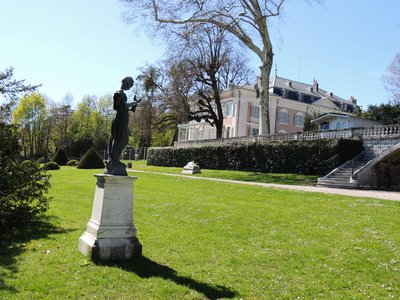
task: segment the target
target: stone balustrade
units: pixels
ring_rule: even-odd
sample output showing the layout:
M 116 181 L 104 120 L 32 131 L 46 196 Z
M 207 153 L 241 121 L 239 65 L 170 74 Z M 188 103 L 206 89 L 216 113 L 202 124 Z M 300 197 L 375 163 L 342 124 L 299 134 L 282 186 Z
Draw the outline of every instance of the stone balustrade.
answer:
M 271 141 L 280 141 L 303 140 L 334 139 L 341 138 L 345 138 L 349 139 L 354 138 L 359 138 L 364 140 L 392 138 L 400 138 L 400 124 L 395 124 L 393 125 L 384 125 L 365 128 L 350 128 L 338 130 L 327 130 L 314 132 L 310 132 L 287 134 L 281 134 L 261 135 L 250 137 L 227 138 L 208 140 L 186 141 L 175 142 L 175 147 L 181 148 L 186 147 L 194 147 L 198 146 L 245 142 L 257 142 L 261 143 Z

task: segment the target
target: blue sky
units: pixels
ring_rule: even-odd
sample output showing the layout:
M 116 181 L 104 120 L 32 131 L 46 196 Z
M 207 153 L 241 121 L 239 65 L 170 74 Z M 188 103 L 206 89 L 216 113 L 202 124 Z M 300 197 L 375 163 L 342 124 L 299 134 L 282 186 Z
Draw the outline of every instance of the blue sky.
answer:
M 61 101 L 67 92 L 73 93 L 75 103 L 80 101 L 85 94 L 100 96 L 114 92 L 123 77 L 129 75 L 136 77 L 139 73 L 138 68 L 147 62 L 151 63 L 162 57 L 164 50 L 162 42 L 158 40 L 150 40 L 143 28 L 126 24 L 122 21 L 123 5 L 116 0 L 43 0 L 39 1 L 23 0 L 18 1 L 0 0 L 0 23 L 3 33 L 0 46 L 0 70 L 13 65 L 16 79 L 24 79 L 31 84 L 43 84 L 39 91 L 55 101 Z M 318 80 L 320 87 L 346 99 L 353 95 L 365 109 L 368 104 L 375 104 L 387 101 L 388 97 L 383 85 L 382 77 L 396 53 L 400 52 L 400 0 L 325 0 L 323 5 L 309 5 L 303 0 L 287 0 L 283 18 L 275 20 L 271 32 L 274 48 L 274 62 L 277 66 L 279 76 L 312 84 L 313 78 Z M 254 56 L 252 66 L 257 73 L 258 60 Z

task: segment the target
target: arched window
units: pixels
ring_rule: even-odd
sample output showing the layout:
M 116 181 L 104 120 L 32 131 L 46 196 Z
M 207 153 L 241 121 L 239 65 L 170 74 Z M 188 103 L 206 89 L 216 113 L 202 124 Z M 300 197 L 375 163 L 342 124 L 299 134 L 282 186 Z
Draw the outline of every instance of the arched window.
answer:
M 283 109 L 280 109 L 278 116 L 278 122 L 281 124 L 289 124 L 289 114 L 288 110 L 281 108 Z
M 295 115 L 294 122 L 296 127 L 303 127 L 304 125 L 304 114 L 301 112 L 297 112 Z

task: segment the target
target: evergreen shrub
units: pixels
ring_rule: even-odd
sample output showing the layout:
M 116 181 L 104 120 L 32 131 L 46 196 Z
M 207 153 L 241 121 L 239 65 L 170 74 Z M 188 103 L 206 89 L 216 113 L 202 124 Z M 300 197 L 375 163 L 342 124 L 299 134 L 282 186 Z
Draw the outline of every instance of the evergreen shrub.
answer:
M 327 168 L 326 164 L 327 160 L 337 154 L 337 163 L 341 164 L 354 156 L 363 150 L 362 142 L 358 140 L 332 139 L 323 139 L 325 140 L 303 141 L 276 141 L 265 143 L 239 143 L 220 145 L 210 145 L 201 147 L 181 148 L 150 148 L 148 152 L 147 163 L 149 165 L 171 167 L 183 167 L 188 161 L 195 161 L 200 167 L 205 169 L 236 170 L 253 172 L 276 173 L 293 173 L 309 175 L 321 175 L 325 173 Z
M 48 203 L 50 199 L 46 194 L 50 186 L 49 180 L 50 176 L 34 161 L 25 161 L 21 163 L 18 162 L 18 156 L 19 150 L 18 139 L 13 126 L 0 122 L 0 232 L 5 228 L 21 227 L 28 226 L 29 222 L 40 219 L 48 208 Z
M 44 169 L 47 170 L 59 170 L 60 168 L 60 167 L 56 162 L 52 161 L 49 162 L 48 162 L 44 165 Z
M 60 166 L 65 166 L 69 160 L 63 149 L 58 149 L 56 153 L 52 159 L 50 160 L 54 162 L 55 162 Z
M 40 157 L 35 161 L 40 164 L 42 163 L 45 163 L 46 161 L 47 160 L 43 157 Z
M 78 164 L 77 167 L 79 169 L 94 169 L 103 168 L 105 167 L 104 163 L 102 159 L 94 149 L 95 148 L 90 148 L 81 159 Z
M 78 162 L 78 160 L 72 159 L 73 160 L 69 160 L 66 165 L 69 166 L 77 166 Z
M 28 166 L 32 164 L 32 161 L 30 160 L 25 160 L 21 162 L 22 167 L 23 166 L 27 165 Z

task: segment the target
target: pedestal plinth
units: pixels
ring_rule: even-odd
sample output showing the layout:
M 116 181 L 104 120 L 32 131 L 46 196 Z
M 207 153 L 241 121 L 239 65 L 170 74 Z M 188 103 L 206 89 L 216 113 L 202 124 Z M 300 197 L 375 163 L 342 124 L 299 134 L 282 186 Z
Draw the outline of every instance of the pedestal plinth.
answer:
M 91 218 L 87 224 L 86 230 L 79 240 L 79 249 L 82 254 L 89 255 L 92 260 L 122 260 L 131 258 L 135 256 L 140 256 L 142 251 L 142 246 L 136 236 L 136 230 L 133 220 L 133 193 L 134 181 L 138 178 L 130 176 L 117 176 L 102 174 L 96 174 L 97 181 Z

